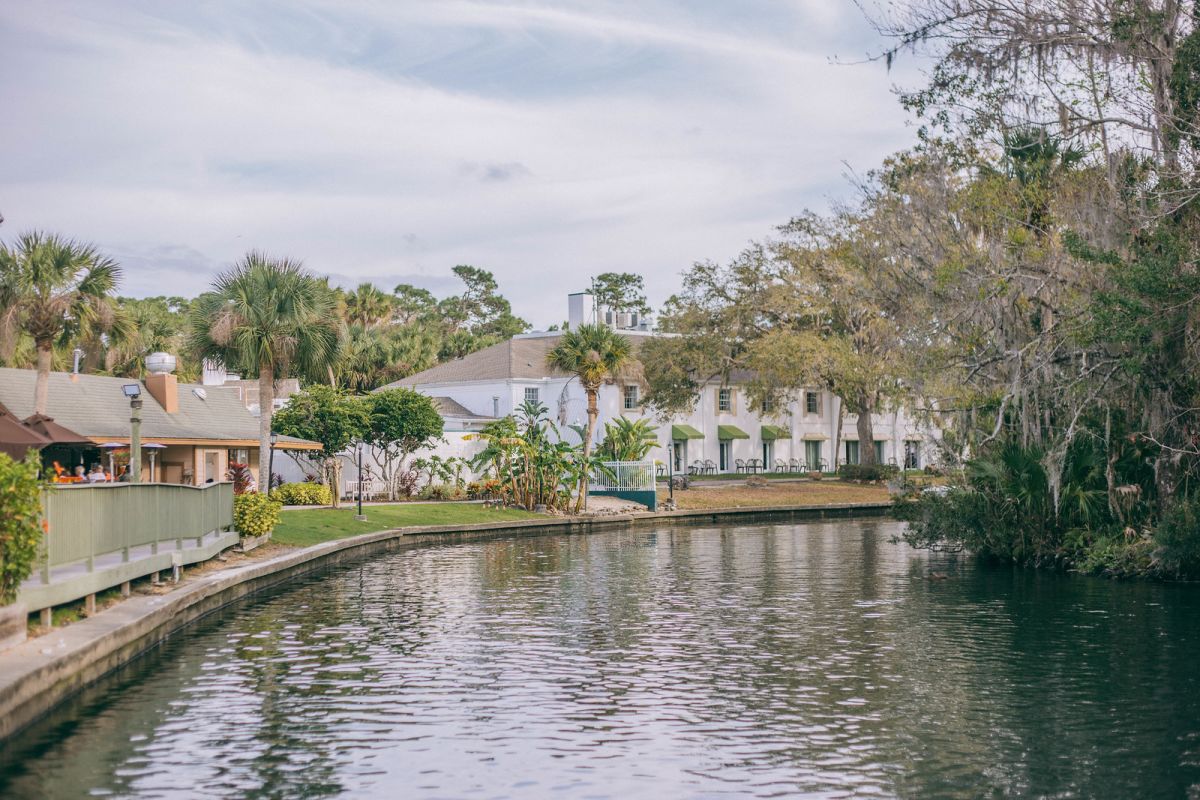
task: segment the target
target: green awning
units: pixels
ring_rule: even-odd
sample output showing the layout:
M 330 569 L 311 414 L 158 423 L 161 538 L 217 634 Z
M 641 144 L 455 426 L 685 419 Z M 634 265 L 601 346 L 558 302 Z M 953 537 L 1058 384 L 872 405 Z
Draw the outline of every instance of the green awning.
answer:
M 692 426 L 683 424 L 672 425 L 672 439 L 675 440 L 701 439 L 705 438 L 703 433 L 702 433 Z
M 749 439 L 749 435 L 736 426 L 732 425 L 718 425 L 718 440 Z
M 790 439 L 791 434 L 789 430 L 781 426 L 773 425 L 763 425 L 761 429 L 761 438 L 763 442 L 784 439 Z

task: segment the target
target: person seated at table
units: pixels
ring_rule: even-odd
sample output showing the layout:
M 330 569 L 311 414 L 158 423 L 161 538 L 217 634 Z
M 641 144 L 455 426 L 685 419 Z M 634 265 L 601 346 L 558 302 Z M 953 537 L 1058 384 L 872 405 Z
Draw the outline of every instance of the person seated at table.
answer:
M 74 480 L 82 482 L 87 481 L 88 477 L 85 467 L 81 464 L 75 467 L 73 473 Z
M 88 482 L 104 482 L 107 480 L 107 476 L 102 469 L 99 464 L 93 464 L 91 470 L 86 476 Z
M 119 472 L 116 481 L 119 482 L 129 482 L 130 478 L 129 469 L 129 465 L 121 465 L 119 468 Z

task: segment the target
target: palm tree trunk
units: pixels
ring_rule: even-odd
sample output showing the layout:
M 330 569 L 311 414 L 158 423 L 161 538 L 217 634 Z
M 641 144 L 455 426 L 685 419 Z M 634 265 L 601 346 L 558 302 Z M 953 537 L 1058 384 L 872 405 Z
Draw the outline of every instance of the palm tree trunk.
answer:
M 588 404 L 587 409 L 587 422 L 583 444 L 583 460 L 586 465 L 591 453 L 593 437 L 598 417 L 598 390 L 588 388 L 587 393 Z M 589 476 L 585 465 L 580 478 L 579 497 L 577 504 L 577 513 L 587 509 L 587 500 Z
M 34 405 L 34 411 L 38 414 L 47 414 L 48 400 L 48 384 L 52 361 L 52 345 L 49 341 L 36 343 L 36 375 Z
M 259 476 L 259 491 L 265 494 L 269 493 L 271 477 L 270 470 L 270 463 L 271 445 L 270 440 L 273 412 L 274 388 L 273 384 L 274 378 L 273 368 L 269 366 L 260 369 L 259 382 L 259 405 L 260 409 L 259 424 L 260 429 Z

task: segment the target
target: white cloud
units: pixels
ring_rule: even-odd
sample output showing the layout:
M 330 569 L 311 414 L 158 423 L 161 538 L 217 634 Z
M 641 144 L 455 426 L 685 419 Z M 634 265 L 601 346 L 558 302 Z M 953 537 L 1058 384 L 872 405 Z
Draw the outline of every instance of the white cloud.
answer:
M 17 77 L 0 88 L 7 119 L 0 129 L 0 206 L 8 235 L 29 227 L 54 229 L 94 242 L 127 260 L 127 293 L 198 293 L 215 271 L 251 247 L 303 257 L 311 267 L 349 283 L 376 278 L 385 288 L 420 275 L 440 290 L 452 265 L 468 262 L 494 271 L 518 312 L 541 326 L 561 318 L 566 295 L 601 270 L 643 272 L 656 302 L 677 287 L 678 273 L 699 258 L 724 258 L 838 187 L 843 160 L 863 170 L 910 139 L 881 68 L 832 66 L 827 45 L 852 46 L 846 25 L 865 30 L 850 4 L 836 13 L 819 1 L 788 9 L 786 17 L 729 19 L 726 6 L 588 4 L 360 3 L 273 8 L 254 19 L 240 6 L 219 6 L 207 16 L 164 18 L 130 5 L 100 14 L 89 6 L 10 6 L 0 11 L 0 71 Z

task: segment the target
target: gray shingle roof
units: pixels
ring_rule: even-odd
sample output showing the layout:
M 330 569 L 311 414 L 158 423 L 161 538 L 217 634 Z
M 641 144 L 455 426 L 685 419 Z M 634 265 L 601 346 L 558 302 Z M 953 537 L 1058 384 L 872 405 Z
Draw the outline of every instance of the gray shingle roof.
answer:
M 458 359 L 443 363 L 395 382 L 383 388 L 405 387 L 433 383 L 485 380 L 533 379 L 549 377 L 562 377 L 563 373 L 547 368 L 546 356 L 558 342 L 558 336 L 528 338 L 515 338 L 480 350 Z
M 560 340 L 559 334 L 546 336 L 518 337 L 477 351 L 462 358 L 440 364 L 380 388 L 408 387 L 429 384 L 487 380 L 531 380 L 568 377 L 565 373 L 547 366 L 547 356 Z M 642 338 L 628 336 L 632 341 L 633 362 L 624 369 L 618 377 L 623 380 L 641 381 L 641 363 L 636 360 Z
M 441 416 L 455 419 L 478 420 L 491 420 L 495 418 L 482 415 L 475 414 L 461 404 L 449 397 L 441 396 L 429 397 L 437 411 Z
M 259 420 L 244 407 L 235 389 L 179 383 L 178 387 L 179 411 L 168 415 L 143 385 L 142 393 L 141 434 L 143 439 L 258 440 Z M 122 386 L 136 381 L 126 378 L 53 372 L 49 376 L 48 404 L 47 415 L 63 426 L 90 438 L 127 438 L 130 433 L 130 406 L 122 391 Z M 18 417 L 24 418 L 32 414 L 36 371 L 0 367 L 0 402 Z M 280 437 L 281 441 L 303 442 L 289 437 Z

